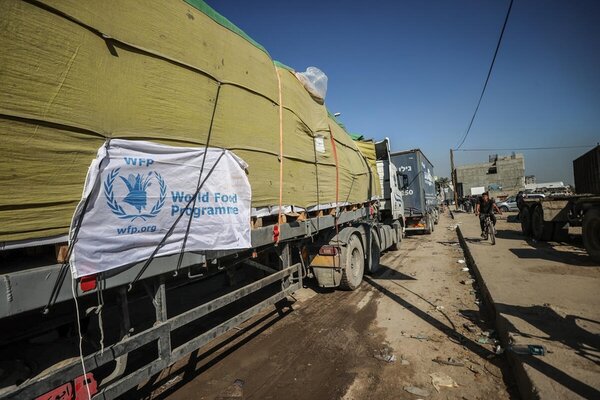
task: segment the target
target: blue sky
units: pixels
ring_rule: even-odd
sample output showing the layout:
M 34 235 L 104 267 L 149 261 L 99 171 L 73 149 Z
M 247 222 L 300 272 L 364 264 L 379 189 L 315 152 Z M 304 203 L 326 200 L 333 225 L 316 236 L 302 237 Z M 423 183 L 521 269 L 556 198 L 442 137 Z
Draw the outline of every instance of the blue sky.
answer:
M 456 146 L 467 127 L 482 88 L 509 2 L 497 0 L 381 1 L 320 1 L 306 0 L 301 2 L 209 0 L 210 5 L 237 25 L 267 49 L 273 58 L 298 70 L 315 65 L 328 75 L 329 83 L 326 103 L 331 112 L 342 112 L 340 119 L 351 132 L 358 132 L 375 139 L 390 137 L 394 151 L 420 147 L 436 166 L 436 175 L 449 176 L 449 149 Z M 566 146 L 595 144 L 600 138 L 600 0 L 515 0 L 493 73 L 480 109 L 464 148 Z M 538 182 L 560 180 L 572 183 L 572 160 L 587 151 L 586 148 L 525 152 L 526 173 L 536 175 Z M 457 165 L 488 160 L 488 152 L 460 152 L 454 157 Z

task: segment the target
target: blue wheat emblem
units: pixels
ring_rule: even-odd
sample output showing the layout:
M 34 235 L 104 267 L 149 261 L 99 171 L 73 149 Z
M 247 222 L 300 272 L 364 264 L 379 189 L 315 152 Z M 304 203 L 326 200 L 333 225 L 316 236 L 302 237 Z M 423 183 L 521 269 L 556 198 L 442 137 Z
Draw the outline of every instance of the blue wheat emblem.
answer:
M 149 172 L 147 176 L 140 174 L 135 175 L 129 174 L 127 179 L 119 175 L 120 168 L 117 168 L 108 174 L 104 184 L 104 194 L 107 200 L 107 204 L 111 211 L 121 219 L 129 219 L 133 221 L 138 218 L 140 218 L 145 221 L 158 215 L 165 202 L 167 186 L 161 175 L 155 172 Z M 138 214 L 130 214 L 125 211 L 115 198 L 113 190 L 115 179 L 118 177 L 122 179 L 128 189 L 128 193 L 123 199 L 124 202 L 132 206 L 137 210 Z M 151 185 L 152 178 L 156 178 L 159 184 L 160 191 L 158 200 L 149 211 L 146 211 L 147 207 L 147 190 Z
M 130 173 L 127 179 L 121 176 L 120 177 L 126 185 L 129 191 L 129 193 L 124 199 L 125 202 L 131 205 L 137 209 L 140 214 L 141 210 L 146 208 L 147 198 L 147 194 L 146 190 L 151 184 L 151 171 L 145 179 L 141 174 L 137 174 L 137 177 Z

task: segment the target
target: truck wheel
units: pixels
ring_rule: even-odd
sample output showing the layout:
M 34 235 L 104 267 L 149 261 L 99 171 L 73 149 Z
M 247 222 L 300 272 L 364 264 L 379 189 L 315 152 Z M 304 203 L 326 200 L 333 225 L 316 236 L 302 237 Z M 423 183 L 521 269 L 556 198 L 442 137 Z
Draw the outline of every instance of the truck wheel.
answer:
M 381 252 L 381 247 L 379 238 L 375 230 L 371 230 L 371 243 L 370 250 L 368 255 L 369 259 L 368 258 L 369 266 L 369 273 L 371 274 L 375 273 L 379 269 Z
M 356 235 L 352 235 L 350 238 L 347 246 L 342 248 L 342 276 L 340 284 L 340 288 L 344 290 L 354 290 L 360 286 L 364 272 L 364 251 L 360 240 Z
M 531 226 L 531 212 L 529 207 L 525 206 L 521 211 L 520 213 L 520 217 L 522 233 L 527 237 L 530 237 L 532 233 Z
M 501 206 L 500 209 L 502 212 L 508 212 L 509 210 L 509 208 L 505 206 Z
M 427 234 L 431 234 L 433 231 L 433 226 L 431 216 L 428 214 L 426 218 L 426 223 L 425 221 L 426 226 L 424 231 L 426 235 Z
M 553 232 L 553 223 L 544 221 L 543 209 L 541 205 L 536 205 L 533 209 L 531 217 L 531 228 L 533 237 L 537 240 L 542 241 L 546 241 L 551 240 Z
M 583 218 L 582 235 L 584 245 L 587 252 L 594 261 L 600 263 L 600 209 L 597 208 L 589 210 L 585 213 Z
M 394 222 L 392 225 L 393 239 L 395 239 L 394 243 L 390 246 L 389 246 L 388 250 L 393 251 L 395 251 L 399 250 L 401 242 L 403 238 L 403 234 L 402 225 L 398 222 Z

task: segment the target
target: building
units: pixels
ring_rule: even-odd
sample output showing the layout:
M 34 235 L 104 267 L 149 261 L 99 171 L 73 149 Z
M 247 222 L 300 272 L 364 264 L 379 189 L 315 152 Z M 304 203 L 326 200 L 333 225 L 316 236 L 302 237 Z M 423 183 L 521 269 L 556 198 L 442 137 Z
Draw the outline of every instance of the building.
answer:
M 455 167 L 457 187 L 457 192 L 459 197 L 482 193 L 484 191 L 490 191 L 492 196 L 497 197 L 514 194 L 525 187 L 525 164 L 523 154 L 514 154 L 507 156 L 490 155 L 488 163 L 475 164 Z

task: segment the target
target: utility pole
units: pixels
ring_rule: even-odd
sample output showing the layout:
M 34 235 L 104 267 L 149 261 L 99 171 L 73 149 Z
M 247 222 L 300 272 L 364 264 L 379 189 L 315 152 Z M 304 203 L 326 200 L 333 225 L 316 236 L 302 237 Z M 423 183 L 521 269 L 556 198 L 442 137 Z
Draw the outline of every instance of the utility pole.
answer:
M 450 149 L 450 153 L 451 173 L 451 178 L 453 187 L 455 210 L 458 210 L 458 204 L 457 187 L 456 176 L 454 164 L 454 158 L 453 149 Z

